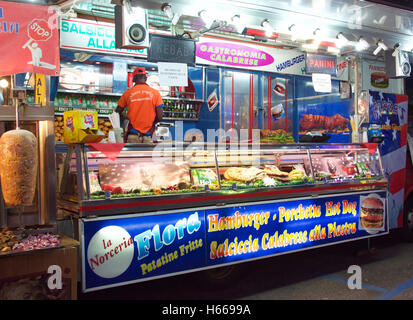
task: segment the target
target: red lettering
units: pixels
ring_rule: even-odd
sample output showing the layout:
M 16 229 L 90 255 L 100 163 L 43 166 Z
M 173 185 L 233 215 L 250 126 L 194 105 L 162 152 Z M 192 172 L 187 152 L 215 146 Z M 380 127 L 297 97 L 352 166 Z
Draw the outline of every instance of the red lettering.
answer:
M 91 258 L 90 258 L 89 262 L 90 260 L 91 269 L 94 270 L 94 265 L 99 266 L 98 257 L 96 254 L 95 259 Z

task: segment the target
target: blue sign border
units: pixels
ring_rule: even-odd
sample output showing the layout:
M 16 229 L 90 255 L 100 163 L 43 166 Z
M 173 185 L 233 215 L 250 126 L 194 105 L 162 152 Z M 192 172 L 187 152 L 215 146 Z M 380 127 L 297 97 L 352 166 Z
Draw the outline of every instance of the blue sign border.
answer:
M 372 190 L 342 194 L 328 195 L 312 198 L 299 198 L 284 200 L 260 202 L 228 207 L 209 207 L 192 210 L 173 211 L 154 214 L 144 214 L 124 215 L 81 220 L 80 227 L 82 255 L 82 291 L 86 292 L 201 270 L 246 261 L 259 259 L 350 241 L 387 234 L 389 231 L 387 190 Z M 120 227 L 130 234 L 133 241 L 133 256 L 128 267 L 120 274 L 113 277 L 104 278 L 93 271 L 87 257 L 89 245 L 96 234 L 110 226 Z M 370 194 L 374 194 L 384 200 L 384 216 L 383 227 L 373 233 L 369 230 L 362 229 L 359 222 L 361 197 L 365 197 Z M 227 227 L 223 224 L 213 232 L 210 226 L 210 216 L 217 215 L 224 218 L 234 216 L 236 221 L 236 211 L 245 224 L 232 227 Z M 350 225 L 348 233 L 342 234 L 336 229 L 329 231 L 334 224 L 342 226 Z M 287 233 L 293 243 L 282 245 Z M 327 201 L 331 216 L 327 217 L 325 210 Z M 343 202 L 346 201 L 348 212 L 344 213 Z M 328 237 L 329 232 L 336 232 L 336 236 Z M 227 254 L 232 250 L 238 250 L 237 254 Z M 327 234 L 323 239 L 323 227 Z M 274 243 L 280 244 L 277 248 Z M 268 247 L 263 250 L 263 245 Z M 351 208 L 348 204 L 354 204 Z M 217 257 L 219 251 L 221 257 Z

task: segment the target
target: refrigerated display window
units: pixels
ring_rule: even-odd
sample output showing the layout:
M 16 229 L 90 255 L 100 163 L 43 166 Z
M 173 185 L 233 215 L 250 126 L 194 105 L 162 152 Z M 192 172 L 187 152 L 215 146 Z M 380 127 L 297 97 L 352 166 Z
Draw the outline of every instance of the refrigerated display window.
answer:
M 318 146 L 308 146 L 299 144 L 270 146 L 259 148 L 253 148 L 249 145 L 242 145 L 221 147 L 206 145 L 202 143 L 193 143 L 191 148 L 187 146 L 178 149 L 172 148 L 147 148 L 142 151 L 140 147 L 131 146 L 121 151 L 114 161 L 107 158 L 103 152 L 85 149 L 85 155 L 82 162 L 76 162 L 76 155 L 70 159 L 68 173 L 75 177 L 86 173 L 82 187 L 84 194 L 81 198 L 94 200 L 112 198 L 124 198 L 181 194 L 216 191 L 221 192 L 254 192 L 259 189 L 282 190 L 296 187 L 307 188 L 321 184 L 327 185 L 341 183 L 362 183 L 380 181 L 384 178 L 379 154 L 377 150 L 372 155 L 369 149 L 356 145 L 341 145 L 335 148 L 328 145 Z M 68 190 L 79 190 L 79 186 L 69 186 L 70 183 L 64 182 L 63 186 Z M 74 179 L 61 179 L 73 183 Z M 86 169 L 78 168 L 80 163 Z
M 372 155 L 371 155 L 367 149 L 352 149 L 346 150 L 325 149 L 321 150 L 310 150 L 311 158 L 316 182 L 338 182 L 355 180 L 370 179 L 376 178 L 382 176 L 382 170 L 377 153 Z

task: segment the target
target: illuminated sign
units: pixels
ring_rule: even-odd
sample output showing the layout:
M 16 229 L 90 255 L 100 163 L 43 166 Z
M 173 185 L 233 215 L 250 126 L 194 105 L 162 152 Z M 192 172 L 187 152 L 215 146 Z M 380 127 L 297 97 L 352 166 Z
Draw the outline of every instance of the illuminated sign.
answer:
M 336 76 L 337 70 L 337 60 L 336 56 L 324 55 L 307 53 L 306 56 L 306 72 L 311 74 L 314 73 L 318 73 L 329 74 L 335 76 Z
M 208 267 L 279 254 L 314 247 L 383 234 L 388 232 L 386 192 L 380 191 L 298 200 L 287 200 L 258 204 L 165 214 L 150 216 L 133 215 L 125 218 L 101 218 L 82 220 L 82 243 L 83 291 L 90 291 L 118 285 L 146 280 L 164 275 L 188 272 Z

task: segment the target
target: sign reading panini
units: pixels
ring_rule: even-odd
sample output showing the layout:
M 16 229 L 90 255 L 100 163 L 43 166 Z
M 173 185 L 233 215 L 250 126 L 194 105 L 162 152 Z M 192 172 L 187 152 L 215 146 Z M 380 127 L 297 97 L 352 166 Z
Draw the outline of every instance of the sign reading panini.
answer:
M 337 70 L 336 71 L 337 60 L 336 56 L 334 56 L 315 54 L 307 53 L 306 58 L 306 71 L 311 74 L 314 73 L 318 73 L 329 74 L 335 76 L 336 76 Z
M 255 48 L 231 43 L 211 42 L 205 42 L 197 46 L 196 53 L 197 57 L 213 62 L 230 66 L 240 67 L 250 66 L 254 66 L 256 67 L 269 65 L 274 62 L 274 58 L 265 52 Z

